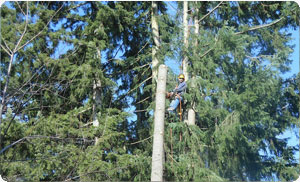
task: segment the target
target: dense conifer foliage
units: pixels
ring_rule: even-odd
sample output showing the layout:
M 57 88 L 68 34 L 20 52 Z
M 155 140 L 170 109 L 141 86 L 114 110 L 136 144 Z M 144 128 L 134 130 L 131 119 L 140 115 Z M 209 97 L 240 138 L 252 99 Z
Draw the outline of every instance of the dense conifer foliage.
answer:
M 183 45 L 184 29 L 182 24 L 183 2 L 157 2 L 157 10 L 154 14 L 151 2 L 143 1 L 76 2 L 48 1 L 20 2 L 4 2 L 1 8 L 1 68 L 0 147 L 0 169 L 2 177 L 10 181 L 20 180 L 51 181 L 79 180 L 84 181 L 150 181 L 153 131 L 153 118 L 155 95 L 153 88 L 157 81 L 151 77 L 158 67 L 152 65 L 152 52 L 155 46 L 151 21 L 154 15 L 158 24 L 159 48 L 155 54 L 159 61 L 158 65 L 170 60 L 180 65 L 183 57 L 188 57 L 188 90 L 184 97 L 184 110 L 193 109 L 196 115 L 195 125 L 191 126 L 183 122 L 175 115 L 168 115 L 165 119 L 165 144 L 164 180 L 169 181 L 185 181 L 280 180 L 284 181 L 297 179 L 299 172 L 298 162 L 294 155 L 300 146 L 289 146 L 287 139 L 278 138 L 283 132 L 299 127 L 299 91 L 300 79 L 298 74 L 288 78 L 282 76 L 290 70 L 291 55 L 294 50 L 289 30 L 299 28 L 299 6 L 293 2 L 237 2 L 188 2 L 188 46 Z M 174 72 L 169 67 L 167 89 L 171 90 L 176 84 Z M 199 22 L 199 31 L 195 34 L 195 16 Z M 93 126 L 94 116 L 98 121 L 100 126 Z

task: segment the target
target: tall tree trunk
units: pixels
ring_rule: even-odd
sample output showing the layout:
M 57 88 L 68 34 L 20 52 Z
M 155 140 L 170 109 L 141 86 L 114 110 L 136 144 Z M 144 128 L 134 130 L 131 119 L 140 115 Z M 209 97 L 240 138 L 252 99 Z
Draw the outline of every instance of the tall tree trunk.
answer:
M 189 34 L 188 19 L 188 2 L 185 0 L 183 3 L 183 17 L 184 35 L 184 45 L 183 60 L 182 65 L 183 73 L 185 76 L 185 81 L 187 81 L 189 80 L 188 65 L 188 58 L 186 52 L 186 51 L 188 47 L 188 38 Z M 189 124 L 189 122 L 188 118 L 184 117 L 184 122 L 188 124 Z
M 193 102 L 191 103 L 191 107 L 188 111 L 188 124 L 191 125 L 195 125 L 195 118 L 196 116 L 194 108 L 195 107 L 195 103 Z M 199 10 L 196 6 L 195 12 L 196 16 L 195 14 L 194 20 L 195 32 L 194 32 L 196 36 L 197 38 L 197 36 L 199 33 L 199 23 L 198 14 Z M 195 77 L 196 76 L 192 75 L 191 82 L 191 89 L 195 89 Z M 198 45 L 198 41 L 196 38 L 195 42 L 195 49 Z M 194 56 L 196 53 L 197 52 L 194 52 Z M 197 3 L 196 1 L 195 3 Z
M 160 46 L 160 42 L 158 24 L 157 18 L 158 14 L 157 7 L 157 2 L 153 1 L 152 2 L 152 12 L 151 17 L 152 17 L 151 21 L 152 27 L 152 32 L 153 40 L 154 44 L 152 50 L 152 70 L 153 68 L 152 75 L 152 79 L 154 87 L 153 88 L 153 94 L 155 91 L 155 86 L 157 79 L 157 67 L 159 63 L 157 56 L 157 52 L 158 52 Z
M 187 71 L 188 67 L 188 58 L 186 54 L 186 50 L 188 47 L 188 38 L 189 34 L 188 21 L 188 2 L 185 0 L 183 3 L 183 18 L 184 34 L 184 48 L 185 50 L 183 56 L 183 60 L 182 65 L 183 73 L 185 76 L 185 81 L 187 81 L 189 80 L 188 69 Z
M 97 118 L 98 109 L 96 108 L 99 108 L 101 103 L 101 81 L 96 79 L 95 78 L 93 85 L 93 116 L 93 125 L 94 127 L 98 127 L 99 125 L 98 116 Z M 101 64 L 101 52 L 98 48 L 97 51 L 97 55 L 99 60 L 99 64 Z M 97 145 L 98 141 L 98 137 L 95 137 L 95 145 Z
M 166 89 L 167 71 L 167 67 L 164 65 L 160 65 L 159 67 L 157 88 L 156 91 L 156 102 L 154 120 L 154 127 L 153 142 L 152 163 L 151 181 L 163 181 L 163 174 L 164 154 L 163 144 L 164 142 L 164 127 L 165 105 L 165 95 Z

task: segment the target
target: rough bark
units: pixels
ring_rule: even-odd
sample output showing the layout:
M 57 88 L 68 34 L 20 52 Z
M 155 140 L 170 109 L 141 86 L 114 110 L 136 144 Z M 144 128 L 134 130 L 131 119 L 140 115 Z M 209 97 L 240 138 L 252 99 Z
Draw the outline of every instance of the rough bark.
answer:
M 160 65 L 159 68 L 158 76 L 158 80 L 156 92 L 156 98 L 155 102 L 156 104 L 155 108 L 154 123 L 153 145 L 152 160 L 152 164 L 151 181 L 163 181 L 163 174 L 164 152 L 163 146 L 164 140 L 164 127 L 165 105 L 165 97 L 166 89 L 167 71 L 167 67 L 164 65 Z

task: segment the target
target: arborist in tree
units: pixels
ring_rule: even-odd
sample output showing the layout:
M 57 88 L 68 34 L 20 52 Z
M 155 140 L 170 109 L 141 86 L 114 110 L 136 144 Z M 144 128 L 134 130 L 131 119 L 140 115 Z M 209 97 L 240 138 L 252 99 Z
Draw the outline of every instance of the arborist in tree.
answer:
M 178 77 L 179 83 L 179 85 L 175 87 L 173 91 L 169 93 L 167 93 L 167 97 L 169 97 L 169 98 L 173 96 L 174 95 L 175 95 L 175 99 L 171 102 L 170 106 L 167 110 L 170 112 L 172 112 L 177 108 L 181 101 L 183 101 L 183 95 L 187 87 L 187 85 L 185 81 L 185 77 L 184 74 L 180 74 Z

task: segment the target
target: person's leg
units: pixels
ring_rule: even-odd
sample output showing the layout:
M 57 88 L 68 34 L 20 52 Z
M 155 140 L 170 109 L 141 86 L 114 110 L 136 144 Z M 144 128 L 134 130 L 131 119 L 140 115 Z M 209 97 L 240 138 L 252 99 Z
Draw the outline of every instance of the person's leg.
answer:
M 176 99 L 172 101 L 168 110 L 169 111 L 174 111 L 177 107 L 179 104 L 180 103 L 178 98 L 176 98 Z

